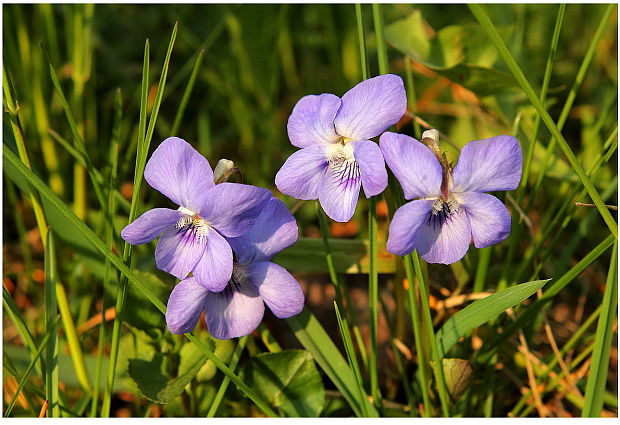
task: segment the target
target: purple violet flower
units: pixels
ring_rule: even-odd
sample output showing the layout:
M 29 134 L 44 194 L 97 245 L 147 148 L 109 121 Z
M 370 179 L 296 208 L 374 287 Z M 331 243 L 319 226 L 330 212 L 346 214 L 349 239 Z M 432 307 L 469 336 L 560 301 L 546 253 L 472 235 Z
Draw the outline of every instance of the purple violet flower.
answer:
M 450 264 L 460 260 L 467 253 L 471 239 L 477 248 L 487 247 L 503 240 L 510 234 L 511 217 L 503 203 L 495 197 L 482 192 L 514 190 L 520 182 L 522 170 L 522 151 L 516 138 L 504 135 L 470 142 L 462 148 L 457 165 L 453 169 L 443 157 L 441 163 L 438 157 L 438 146 L 435 154 L 432 149 L 409 136 L 386 132 L 381 136 L 380 146 L 386 162 L 400 183 L 406 199 L 420 198 L 404 205 L 397 210 L 390 225 L 387 250 L 398 255 L 406 255 L 416 249 L 423 259 L 430 263 Z
M 185 141 L 175 136 L 164 140 L 153 153 L 145 168 L 144 177 L 151 186 L 166 196 L 180 207 L 176 210 L 165 208 L 156 208 L 146 212 L 122 230 L 121 235 L 124 240 L 134 245 L 148 243 L 161 234 L 155 253 L 157 267 L 183 280 L 192 271 L 194 281 L 203 287 L 216 292 L 224 289 L 231 277 L 233 269 L 233 256 L 231 248 L 225 237 L 237 237 L 247 232 L 254 224 L 258 216 L 271 197 L 271 193 L 266 189 L 241 184 L 227 183 L 215 184 L 212 170 L 207 160 Z
M 293 145 L 302 149 L 290 156 L 276 175 L 275 182 L 280 191 L 297 199 L 308 200 L 318 199 L 326 214 L 335 221 L 344 222 L 349 221 L 355 210 L 361 185 L 367 198 L 381 193 L 387 187 L 387 174 L 383 158 L 378 145 L 369 139 L 382 133 L 385 129 L 399 121 L 406 111 L 406 94 L 402 80 L 399 76 L 388 74 L 363 81 L 351 89 L 340 98 L 332 94 L 311 95 L 303 97 L 295 106 L 289 118 L 287 127 L 289 139 Z
M 235 253 L 235 259 L 232 277 L 222 292 L 212 292 L 197 284 L 195 277 L 190 277 L 177 284 L 170 295 L 167 306 L 166 321 L 170 332 L 177 334 L 189 332 L 195 327 L 203 310 L 210 334 L 219 339 L 228 339 L 247 335 L 257 328 L 263 317 L 265 303 L 278 318 L 286 318 L 296 315 L 303 309 L 304 297 L 301 287 L 294 277 L 284 268 L 269 261 L 276 253 L 292 245 L 298 238 L 298 228 L 295 220 L 284 204 L 276 198 L 271 198 L 250 231 L 239 237 L 228 239 Z

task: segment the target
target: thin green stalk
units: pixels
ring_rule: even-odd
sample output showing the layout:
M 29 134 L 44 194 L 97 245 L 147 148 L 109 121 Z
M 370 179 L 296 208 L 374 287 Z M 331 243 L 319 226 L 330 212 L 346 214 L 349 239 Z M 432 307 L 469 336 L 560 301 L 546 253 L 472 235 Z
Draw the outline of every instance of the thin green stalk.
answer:
M 226 376 L 223 380 L 215 396 L 213 401 L 207 414 L 207 418 L 213 418 L 216 414 L 230 382 L 230 378 Z M 236 347 L 229 365 L 230 370 L 234 372 L 236 368 L 247 341 L 247 336 L 243 336 L 245 337 L 240 338 Z
M 405 64 L 407 97 L 408 103 L 408 107 L 411 112 L 416 117 L 418 112 L 417 107 L 417 98 L 413 76 L 412 66 L 413 62 L 409 56 L 405 56 L 404 59 Z M 422 132 L 420 125 L 416 119 L 412 119 L 414 132 L 414 137 L 421 137 Z
M 369 75 L 368 70 L 368 65 L 366 52 L 365 39 L 363 24 L 363 17 L 362 13 L 361 4 L 357 3 L 355 6 L 357 24 L 359 48 L 361 67 L 362 78 L 363 80 L 367 79 Z
M 15 326 L 23 344 L 27 347 L 32 360 L 33 359 L 38 349 L 33 337 L 27 325 L 22 316 L 20 311 L 13 298 L 9 293 L 5 286 L 3 284 L 3 302 L 5 309 L 5 311 Z M 37 370 L 40 376 L 45 376 L 45 369 L 43 361 L 41 360 L 37 362 Z
M 369 293 L 370 315 L 370 337 L 371 345 L 369 355 L 369 369 L 371 393 L 374 401 L 377 406 L 381 406 L 381 397 L 378 380 L 378 316 L 378 297 L 377 242 L 377 236 L 376 197 L 369 198 L 368 225 L 369 249 Z M 380 5 L 374 3 L 372 6 L 377 48 L 379 71 L 380 75 L 388 73 L 388 60 L 383 33 L 383 19 L 381 14 Z M 363 23 L 360 18 L 358 22 L 359 33 L 363 38 L 364 32 L 363 27 Z M 364 40 L 360 39 L 360 48 L 364 47 Z M 366 54 L 365 52 L 360 57 L 365 58 Z M 368 78 L 367 74 L 364 79 Z
M 376 44 L 378 60 L 379 72 L 382 75 L 388 73 L 389 64 L 385 41 L 384 38 L 383 22 L 383 18 L 381 10 L 381 5 L 373 2 L 372 6 L 374 26 L 375 28 Z
M 353 345 L 348 327 L 348 325 L 341 315 L 338 307 L 338 303 L 334 301 L 334 307 L 336 314 L 344 345 L 348 360 L 354 372 L 358 390 L 358 396 L 360 400 L 362 408 L 362 413 L 363 417 L 370 417 L 366 408 L 366 404 L 362 402 L 365 396 L 364 389 L 363 380 L 360 372 L 356 354 Z
M 596 32 L 590 43 L 576 76 L 573 84 L 560 114 L 557 125 L 558 130 L 562 131 L 564 125 L 568 117 L 585 76 L 597 50 L 603 34 L 603 31 L 613 9 L 614 5 L 609 5 L 603 15 Z M 531 206 L 532 202 L 541 186 L 547 168 L 550 162 L 555 150 L 556 139 L 552 137 L 547 146 L 544 159 L 528 204 L 527 211 Z
M 22 376 L 19 380 L 18 386 L 8 405 L 3 413 L 3 417 L 9 417 L 12 410 L 17 399 L 25 385 L 29 377 L 31 372 L 34 367 L 38 362 L 40 358 L 44 348 L 46 348 L 52 334 L 55 329 L 55 324 L 56 326 L 59 319 L 57 316 L 54 325 L 54 327 L 50 327 L 39 344 L 39 346 L 37 350 Z
M 368 358 L 371 392 L 374 402 L 377 406 L 381 406 L 381 398 L 378 381 L 378 365 L 377 361 L 378 351 L 378 285 L 377 254 L 377 230 L 376 207 L 376 197 L 369 198 L 369 215 L 368 213 L 369 227 L 369 293 L 370 315 L 370 349 Z
M 450 417 L 448 402 L 449 398 L 443 368 L 443 362 L 437 346 L 430 310 L 429 301 L 429 292 L 427 284 L 422 271 L 421 262 L 416 250 L 410 256 L 413 262 L 416 274 L 418 278 L 423 319 L 424 330 L 427 334 L 431 348 L 433 359 L 432 365 L 435 377 L 437 389 L 441 404 L 442 412 L 445 417 Z
M 549 83 L 552 72 L 560 34 L 566 8 L 566 4 L 560 4 L 557 15 L 549 52 L 547 59 L 540 96 L 540 100 L 543 105 L 545 104 Z M 537 139 L 540 120 L 540 116 L 536 114 L 532 135 L 525 154 L 525 160 L 523 166 L 523 175 L 517 196 L 517 203 L 520 205 L 526 192 L 525 192 L 530 173 L 530 169 Z M 540 175 L 545 174 L 540 172 Z
M 592 182 L 588 177 L 569 145 L 552 119 L 544 107 L 530 84 L 508 49 L 488 15 L 480 5 L 476 4 L 469 4 L 468 6 L 497 49 L 515 78 L 522 88 L 547 127 L 554 137 L 587 191 L 614 238 L 617 239 L 617 224 L 612 216 Z M 609 16 L 615 5 L 609 5 L 605 13 L 605 20 Z
M 55 131 L 50 128 L 49 132 L 53 140 L 60 144 L 74 159 L 86 167 L 87 161 L 82 153 L 77 150 L 64 138 Z M 130 208 L 130 204 L 116 188 L 114 188 L 114 195 L 116 200 L 123 209 L 129 212 Z M 94 168 L 92 171 L 94 176 L 100 185 L 104 185 L 107 181 L 98 169 Z
M 3 86 L 4 100 L 9 117 L 11 127 L 18 151 L 19 157 L 28 168 L 32 170 L 25 143 L 23 129 L 20 118 L 18 105 L 14 97 L 11 82 L 8 76 L 6 67 L 3 67 Z M 47 234 L 48 228 L 45 216 L 37 195 L 34 191 L 30 191 L 30 198 L 38 227 L 44 246 L 47 240 Z
M 57 281 L 56 270 L 56 257 L 53 233 L 48 228 L 44 262 L 45 276 L 44 296 L 45 302 L 45 329 L 51 336 L 46 348 L 46 354 L 45 358 L 46 372 L 45 384 L 46 392 L 46 399 L 48 402 L 47 417 L 60 417 L 58 380 L 59 376 L 58 363 L 58 337 L 57 322 L 58 310 L 56 296 L 56 285 Z
M 346 347 L 347 341 L 351 341 L 349 325 L 346 316 L 340 316 L 340 310 L 345 311 L 342 302 L 342 289 L 339 282 L 338 276 L 334 267 L 333 258 L 329 244 L 329 234 L 328 223 L 324 213 L 321 209 L 320 205 L 317 200 L 316 206 L 323 242 L 326 260 L 331 280 L 334 284 L 336 291 L 336 296 L 335 305 L 337 306 L 336 311 L 339 322 L 342 322 L 341 330 L 343 341 Z M 351 353 L 347 352 L 349 359 L 349 365 L 352 369 L 358 385 L 360 385 L 361 374 L 355 352 L 353 350 Z M 358 405 L 361 406 L 361 414 L 365 417 L 369 417 L 369 412 L 365 400 L 365 395 L 362 388 L 361 396 L 358 399 Z
M 20 252 L 21 252 L 24 264 L 24 277 L 25 285 L 19 285 L 15 290 L 23 290 L 25 293 L 31 281 L 31 278 L 34 268 L 32 256 L 29 245 L 26 238 L 26 227 L 24 222 L 24 218 L 21 211 L 17 208 L 18 204 L 18 198 L 15 187 L 8 179 L 6 182 L 6 192 L 8 204 L 13 206 L 13 218 L 15 221 L 15 225 L 19 239 Z
M 416 288 L 416 282 L 413 269 L 413 264 L 410 256 L 402 257 L 405 268 L 405 271 L 408 282 L 407 292 L 415 344 L 418 361 L 418 369 L 417 374 L 419 383 L 422 393 L 423 402 L 424 406 L 423 417 L 430 417 L 432 410 L 429 393 L 429 378 L 427 375 L 427 365 L 428 363 L 424 344 L 422 327 L 420 321 L 420 311 Z
M 618 290 L 617 263 L 618 243 L 617 240 L 614 244 L 603 300 L 601 313 L 597 326 L 594 348 L 590 370 L 586 385 L 584 406 L 581 412 L 582 417 L 596 417 L 600 416 L 603 404 L 603 395 L 605 391 L 607 380 L 611 346 L 613 341 L 613 330 L 616 316 L 617 296 Z
M 486 276 L 489 266 L 492 249 L 492 247 L 485 247 L 487 248 L 478 249 L 479 257 L 473 287 L 473 292 L 482 292 L 485 287 Z
M 166 311 L 166 307 L 163 303 L 130 269 L 121 258 L 108 249 L 104 242 L 61 200 L 48 188 L 46 184 L 25 165 L 11 150 L 3 148 L 3 162 L 5 169 L 10 168 L 28 181 L 37 192 L 49 203 L 50 207 L 54 209 L 68 221 L 81 234 L 106 258 L 120 271 L 137 290 L 164 315 Z M 227 376 L 262 410 L 270 416 L 277 416 L 264 400 L 237 376 L 198 338 L 191 334 L 185 334 L 185 337 L 193 343 Z
M 362 416 L 362 410 L 360 403 L 366 404 L 366 409 L 372 417 L 377 417 L 378 413 L 375 408 L 367 399 L 361 400 L 356 396 L 357 392 L 357 386 L 354 374 L 336 346 L 331 338 L 314 315 L 305 308 L 301 313 L 286 320 L 299 342 L 309 351 L 313 354 L 314 358 L 317 363 L 335 385 L 354 411 L 355 415 Z
M 202 62 L 205 52 L 204 48 L 198 53 L 191 75 L 178 107 L 170 132 L 171 136 L 177 134 L 179 128 L 186 108 L 195 83 L 196 78 Z
M 83 389 L 87 392 L 92 391 L 84 361 L 84 357 L 77 333 L 74 321 L 71 312 L 68 299 L 64 287 L 60 281 L 56 280 L 55 286 L 56 290 L 57 305 L 61 315 L 63 327 L 69 348 L 72 361 L 76 374 L 78 380 Z
M 106 257 L 104 265 L 104 275 L 102 297 L 101 312 L 102 320 L 99 329 L 99 338 L 94 388 L 93 393 L 90 416 L 95 417 L 97 412 L 98 396 L 102 371 L 105 341 L 105 317 L 106 305 L 105 300 L 106 288 L 109 287 L 111 275 L 111 263 Z M 120 89 L 117 92 L 115 100 L 116 108 L 116 117 L 112 140 L 113 144 L 111 159 L 110 186 L 108 189 L 108 210 L 111 216 L 115 217 L 116 211 L 115 197 L 114 197 L 118 167 L 118 154 L 119 150 L 118 143 L 118 134 L 120 126 L 120 120 L 122 112 L 122 101 Z M 104 232 L 108 248 L 112 250 L 114 243 L 113 226 L 106 220 Z
M 84 139 L 82 135 L 83 131 L 78 124 L 64 93 L 53 64 L 46 50 L 41 43 L 41 47 L 47 60 L 51 80 L 58 98 L 62 106 L 73 137 L 74 147 L 81 155 L 86 163 L 85 167 L 80 164 L 75 164 L 74 170 L 75 178 L 75 207 L 79 217 L 84 219 L 86 212 L 86 189 L 83 177 L 84 171 L 88 172 L 96 197 L 103 212 L 106 206 L 102 188 L 94 173 L 95 168 L 89 157 Z

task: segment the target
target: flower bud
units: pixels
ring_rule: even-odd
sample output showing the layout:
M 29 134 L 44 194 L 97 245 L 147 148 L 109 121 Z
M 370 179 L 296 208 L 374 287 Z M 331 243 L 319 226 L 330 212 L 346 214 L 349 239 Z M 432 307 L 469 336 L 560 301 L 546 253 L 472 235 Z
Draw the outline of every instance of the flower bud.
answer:
M 229 177 L 237 171 L 233 161 L 226 159 L 220 159 L 217 164 L 215 168 L 213 173 L 214 177 L 214 181 L 216 184 L 221 183 L 227 181 Z

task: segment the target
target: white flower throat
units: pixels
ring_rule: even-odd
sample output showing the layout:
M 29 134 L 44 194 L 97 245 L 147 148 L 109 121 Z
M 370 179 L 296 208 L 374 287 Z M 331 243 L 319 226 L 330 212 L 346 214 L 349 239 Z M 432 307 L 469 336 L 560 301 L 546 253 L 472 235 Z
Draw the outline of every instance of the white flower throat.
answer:
M 196 213 L 184 207 L 180 207 L 178 210 L 186 215 L 177 221 L 175 227 L 181 231 L 185 232 L 185 237 L 192 237 L 201 243 L 205 240 L 211 228 L 212 227 L 208 221 L 202 218 Z
M 336 143 L 328 146 L 328 150 L 327 152 L 329 168 L 339 181 L 341 183 L 346 183 L 352 180 L 356 180 L 360 175 L 359 166 L 355 160 L 353 152 L 353 147 L 347 143 L 347 140 L 343 139 L 342 143 Z

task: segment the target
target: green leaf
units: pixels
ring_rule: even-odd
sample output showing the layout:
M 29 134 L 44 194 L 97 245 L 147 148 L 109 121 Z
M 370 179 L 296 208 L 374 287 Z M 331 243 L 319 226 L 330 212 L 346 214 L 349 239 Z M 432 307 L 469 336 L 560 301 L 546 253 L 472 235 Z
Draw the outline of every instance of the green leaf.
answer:
M 275 353 L 260 354 L 252 358 L 250 362 L 245 364 L 241 373 L 242 378 L 249 386 L 254 388 L 270 403 L 281 410 L 285 415 L 293 417 L 317 417 L 322 410 L 325 402 L 325 393 L 320 375 L 315 365 L 311 353 L 304 350 L 286 350 Z
M 310 351 L 321 368 L 328 376 L 355 412 L 357 416 L 361 416 L 362 409 L 361 402 L 366 403 L 366 410 L 371 417 L 378 417 L 378 412 L 368 400 L 358 401 L 358 391 L 355 376 L 340 352 L 330 337 L 313 314 L 305 307 L 304 310 L 299 314 L 286 320 L 298 340 L 306 349 Z
M 497 52 L 486 41 L 484 33 L 478 25 L 452 25 L 443 28 L 436 33 L 424 19 L 419 10 L 415 10 L 407 17 L 393 23 L 386 28 L 386 40 L 398 50 L 443 76 L 483 96 L 492 94 L 516 87 L 516 80 L 510 75 L 490 68 L 497 58 Z
M 180 396 L 186 386 L 196 375 L 205 362 L 207 357 L 199 350 L 194 348 L 181 351 L 183 369 L 179 366 L 178 376 L 172 379 L 168 378 L 166 370 L 166 362 L 170 360 L 170 357 L 161 353 L 155 353 L 150 360 L 138 359 L 129 359 L 129 365 L 128 372 L 130 376 L 136 383 L 141 393 L 148 399 L 161 404 L 167 404 Z
M 529 297 L 546 284 L 550 279 L 529 282 L 517 285 L 498 292 L 483 299 L 476 301 L 454 315 L 450 318 L 436 334 L 436 341 L 443 357 L 456 342 L 460 337 L 464 336 L 474 329 L 489 321 L 507 309 L 516 305 Z

